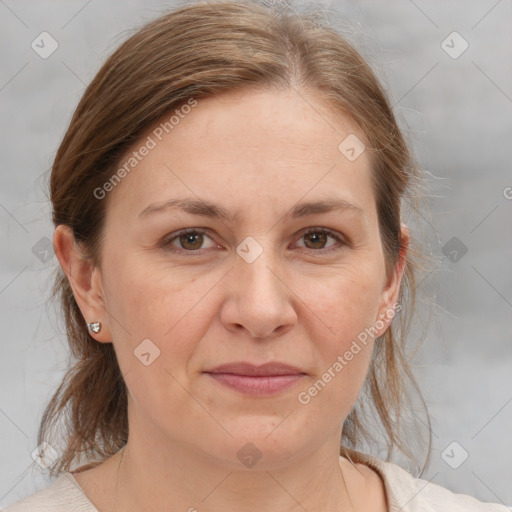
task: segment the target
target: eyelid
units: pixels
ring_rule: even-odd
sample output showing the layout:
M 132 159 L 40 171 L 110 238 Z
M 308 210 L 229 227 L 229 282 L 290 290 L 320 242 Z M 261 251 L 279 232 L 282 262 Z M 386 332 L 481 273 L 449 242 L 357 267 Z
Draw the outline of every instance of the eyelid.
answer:
M 171 244 L 172 241 L 187 233 L 195 233 L 205 235 L 212 240 L 215 244 L 219 245 L 209 234 L 211 230 L 208 228 L 195 227 L 193 228 L 184 228 L 174 232 L 169 235 L 164 237 L 159 245 L 166 250 L 168 250 L 171 252 L 182 254 L 199 255 L 203 254 L 204 249 L 194 251 L 177 248 L 173 247 Z
M 174 232 L 164 238 L 160 244 L 162 248 L 171 252 L 183 255 L 198 256 L 203 255 L 206 249 L 194 250 L 189 250 L 171 247 L 171 242 L 182 235 L 189 233 L 195 233 L 205 235 L 212 240 L 215 244 L 220 245 L 210 236 L 211 230 L 208 228 L 194 227 L 192 228 L 184 228 Z M 338 247 L 334 246 L 321 249 L 309 249 L 305 247 L 302 249 L 309 254 L 324 254 L 337 251 L 351 245 L 345 236 L 338 232 L 328 228 L 322 227 L 315 227 L 313 226 L 300 231 L 297 236 L 299 240 L 306 235 L 310 233 L 324 233 L 328 236 L 336 240 L 339 245 Z
M 305 230 L 300 232 L 299 240 L 306 235 L 310 233 L 323 233 L 332 238 L 336 240 L 342 246 L 337 248 L 335 246 L 317 250 L 305 248 L 307 252 L 320 253 L 320 254 L 337 250 L 341 249 L 344 246 L 350 245 L 346 238 L 340 233 L 336 231 L 332 230 L 328 228 L 318 227 L 310 227 Z

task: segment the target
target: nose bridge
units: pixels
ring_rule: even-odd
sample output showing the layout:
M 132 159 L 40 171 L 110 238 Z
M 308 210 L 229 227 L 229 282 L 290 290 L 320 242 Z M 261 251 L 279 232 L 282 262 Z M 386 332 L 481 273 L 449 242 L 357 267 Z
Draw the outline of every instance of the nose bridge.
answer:
M 267 300 L 273 300 L 278 296 L 284 296 L 281 281 L 276 277 L 274 268 L 278 266 L 275 250 L 272 246 L 272 238 L 269 236 L 256 239 L 252 237 L 248 237 L 241 242 L 237 248 L 238 257 L 235 267 L 236 278 L 246 286 L 246 290 L 257 296 L 262 295 L 266 296 Z
M 295 312 L 291 303 L 288 289 L 279 275 L 280 271 L 279 257 L 272 245 L 271 236 L 256 239 L 249 236 L 237 246 L 238 257 L 235 263 L 232 275 L 231 301 L 236 301 L 236 308 L 229 307 L 227 311 L 232 312 L 225 315 L 224 320 L 229 323 L 243 326 L 255 337 L 268 337 L 278 329 L 282 331 L 284 325 L 291 325 L 296 318 Z

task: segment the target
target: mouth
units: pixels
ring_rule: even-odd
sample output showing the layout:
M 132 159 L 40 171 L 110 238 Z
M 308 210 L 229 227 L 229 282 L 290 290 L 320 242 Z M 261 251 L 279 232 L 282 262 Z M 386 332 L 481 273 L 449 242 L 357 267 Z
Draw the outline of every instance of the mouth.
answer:
M 242 393 L 250 395 L 272 395 L 284 391 L 292 386 L 304 377 L 305 374 L 264 376 L 252 376 L 223 373 L 205 373 L 219 383 L 230 388 Z
M 250 395 L 272 395 L 283 391 L 291 387 L 307 375 L 306 373 L 298 368 L 284 363 L 277 362 L 256 366 L 249 363 L 242 362 L 236 363 L 225 364 L 204 372 L 206 374 L 217 382 L 227 387 L 242 393 Z

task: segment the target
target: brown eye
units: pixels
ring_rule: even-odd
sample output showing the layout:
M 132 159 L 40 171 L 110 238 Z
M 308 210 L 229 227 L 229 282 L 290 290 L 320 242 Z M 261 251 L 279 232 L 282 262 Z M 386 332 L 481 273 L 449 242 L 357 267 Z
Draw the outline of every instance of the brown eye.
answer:
M 183 234 L 178 237 L 182 248 L 190 250 L 196 250 L 200 249 L 203 242 L 203 233 L 194 232 L 190 233 Z
M 312 245 L 313 246 L 305 245 L 309 248 L 316 249 L 320 249 L 324 248 L 323 246 L 327 243 L 328 235 L 324 232 L 311 232 L 304 235 L 304 240 L 309 240 Z
M 338 250 L 349 244 L 347 244 L 343 237 L 331 231 L 324 228 L 310 228 L 307 232 L 302 234 L 301 240 L 304 240 L 304 246 L 299 245 L 300 247 L 304 247 L 307 252 L 320 254 Z M 330 245 L 326 245 L 329 239 L 333 239 L 336 243 Z
M 166 238 L 162 243 L 162 247 L 169 251 L 184 254 L 188 253 L 190 254 L 199 255 L 203 253 L 203 249 L 213 248 L 218 245 L 208 236 L 204 230 L 200 229 L 192 229 L 188 228 L 175 233 Z

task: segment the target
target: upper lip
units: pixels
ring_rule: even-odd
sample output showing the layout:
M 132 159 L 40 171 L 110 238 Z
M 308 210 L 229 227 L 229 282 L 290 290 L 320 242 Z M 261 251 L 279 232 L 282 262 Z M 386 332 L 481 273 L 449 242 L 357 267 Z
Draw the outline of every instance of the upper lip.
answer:
M 279 362 L 271 362 L 260 365 L 255 365 L 245 362 L 236 362 L 221 365 L 207 371 L 204 373 L 226 373 L 239 375 L 258 376 L 290 375 L 304 374 L 306 373 L 294 366 Z

